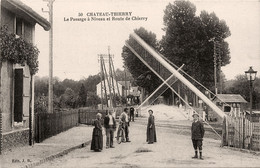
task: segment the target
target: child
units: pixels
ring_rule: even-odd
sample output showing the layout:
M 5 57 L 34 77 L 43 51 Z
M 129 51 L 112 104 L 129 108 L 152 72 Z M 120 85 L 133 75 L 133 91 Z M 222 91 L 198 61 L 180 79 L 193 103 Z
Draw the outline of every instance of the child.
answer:
M 195 152 L 195 156 L 191 158 L 198 158 L 198 150 L 196 149 L 199 149 L 200 155 L 200 159 L 203 160 L 202 155 L 202 143 L 204 135 L 204 131 L 205 132 L 203 123 L 199 121 L 199 115 L 196 113 L 195 113 L 191 116 L 193 117 L 193 121 L 191 129 L 191 135 L 192 133 L 191 137 L 193 145 Z

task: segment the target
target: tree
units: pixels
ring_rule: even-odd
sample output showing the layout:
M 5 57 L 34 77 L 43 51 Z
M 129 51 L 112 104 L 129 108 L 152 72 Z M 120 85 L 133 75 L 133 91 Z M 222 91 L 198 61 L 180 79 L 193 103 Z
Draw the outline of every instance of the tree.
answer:
M 93 75 L 87 76 L 89 77 L 85 80 L 80 80 L 79 82 L 83 83 L 85 87 L 88 92 L 96 92 L 96 85 L 101 82 L 100 76 L 98 73 L 97 75 Z
M 44 96 L 48 95 L 48 77 L 43 77 L 41 78 L 37 76 L 35 76 L 35 83 L 34 81 L 35 85 L 35 98 L 36 100 L 38 96 L 39 97 L 43 95 L 46 95 Z
M 140 80 L 136 80 L 136 84 L 139 86 L 142 85 L 142 87 L 146 89 L 148 92 L 152 92 L 155 88 L 155 87 L 159 85 L 159 81 L 160 81 L 156 75 L 150 71 L 148 67 L 141 62 L 130 49 L 129 49 L 125 46 L 123 46 L 123 50 L 122 55 L 124 63 L 124 64 L 129 71 L 132 75 L 134 79 L 138 79 L 138 77 L 143 76 L 146 74 L 149 74 L 149 77 L 146 78 L 146 76 Z M 155 49 L 159 48 L 157 42 L 156 38 L 156 34 L 152 33 L 151 31 L 149 32 L 145 29 L 142 27 L 133 31 L 138 35 L 149 45 Z M 135 40 L 131 37 L 126 41 L 133 49 L 137 49 L 139 48 L 137 45 Z M 144 83 L 143 80 L 147 80 Z M 153 84 L 151 88 L 151 83 Z M 139 82 L 143 81 L 142 82 L 142 83 Z
M 86 92 L 84 84 L 82 83 L 79 93 L 77 105 L 78 103 L 78 106 L 83 107 L 86 105 L 87 96 L 87 92 Z
M 134 82 L 134 78 L 133 78 L 131 73 L 130 73 L 128 69 L 123 70 L 117 69 L 116 68 L 116 73 L 115 71 L 117 81 L 126 81 L 124 80 L 129 81 L 131 81 L 132 84 Z
M 98 104 L 102 103 L 101 102 L 101 99 L 94 93 L 93 92 L 89 92 L 87 99 L 87 106 L 91 106 L 92 107 L 97 108 Z
M 76 95 L 74 91 L 75 90 L 70 89 L 72 88 L 67 88 L 64 93 L 64 94 L 61 95 L 60 99 L 60 103 L 61 107 L 64 107 L 62 108 L 67 107 L 74 108 L 76 105 Z
M 228 27 L 224 21 L 219 19 L 214 13 L 209 14 L 203 10 L 200 15 L 201 16 L 196 16 L 196 6 L 190 2 L 181 0 L 183 1 L 175 1 L 173 4 L 169 3 L 166 8 L 164 12 L 164 28 L 165 34 L 160 42 L 160 50 L 164 56 L 165 56 L 175 64 L 178 66 L 185 64 L 183 70 L 207 87 L 212 88 L 214 81 L 214 64 L 213 60 L 214 48 L 214 43 L 209 41 L 214 39 L 215 42 L 218 42 L 218 55 L 220 66 L 224 66 L 230 62 L 229 50 L 228 43 L 223 40 L 231 35 Z

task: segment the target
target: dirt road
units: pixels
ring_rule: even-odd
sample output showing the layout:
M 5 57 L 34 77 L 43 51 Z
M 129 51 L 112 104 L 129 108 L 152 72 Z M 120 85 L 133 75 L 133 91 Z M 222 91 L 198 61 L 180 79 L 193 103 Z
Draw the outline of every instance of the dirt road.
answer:
M 185 130 L 170 128 L 170 122 L 168 127 L 165 126 L 161 127 L 157 126 L 156 129 L 158 142 L 153 144 L 148 144 L 145 142 L 146 138 L 146 127 L 144 124 L 146 119 L 137 118 L 136 122 L 130 124 L 130 143 L 115 144 L 115 148 L 109 149 L 104 148 L 102 152 L 96 152 L 90 151 L 90 146 L 76 150 L 66 155 L 51 162 L 38 166 L 43 168 L 50 167 L 117 167 L 127 167 L 131 168 L 146 167 L 260 167 L 260 160 L 258 156 L 251 154 L 224 148 L 220 148 L 220 141 L 210 138 L 204 138 L 203 145 L 203 150 L 204 160 L 194 159 L 191 158 L 194 154 L 190 137 Z M 105 143 L 105 134 L 104 136 L 104 145 Z

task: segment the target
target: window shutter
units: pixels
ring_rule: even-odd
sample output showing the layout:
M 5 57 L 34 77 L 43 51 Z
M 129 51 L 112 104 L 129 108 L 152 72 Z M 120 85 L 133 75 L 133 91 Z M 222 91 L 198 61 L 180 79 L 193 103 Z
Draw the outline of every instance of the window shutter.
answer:
M 14 121 L 17 122 L 22 122 L 23 118 L 23 69 L 15 69 L 14 84 Z

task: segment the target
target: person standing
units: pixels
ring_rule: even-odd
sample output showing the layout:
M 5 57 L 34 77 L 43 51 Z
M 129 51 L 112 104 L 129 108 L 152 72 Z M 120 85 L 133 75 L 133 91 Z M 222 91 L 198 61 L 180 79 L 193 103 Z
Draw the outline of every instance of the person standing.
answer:
M 198 158 L 198 148 L 199 150 L 200 156 L 199 158 L 203 160 L 202 155 L 202 143 L 204 135 L 204 131 L 205 132 L 203 123 L 199 121 L 199 115 L 196 113 L 194 113 L 193 116 L 193 121 L 191 129 L 191 137 L 193 145 L 195 152 L 195 156 L 191 158 Z
M 114 148 L 113 144 L 114 132 L 116 128 L 116 123 L 115 119 L 112 115 L 112 111 L 109 111 L 105 118 L 104 119 L 104 126 L 106 129 L 106 148 Z
M 135 110 L 133 106 L 131 106 L 130 109 L 130 121 L 133 121 L 134 123 L 134 112 Z
M 153 111 L 152 110 L 148 110 L 149 114 L 147 128 L 147 137 L 146 142 L 148 142 L 148 144 L 153 144 L 151 143 L 157 142 L 156 133 L 155 127 L 155 123 L 154 120 L 155 120 L 153 115 Z
M 103 136 L 102 132 L 101 117 L 102 116 L 99 112 L 96 116 L 96 118 L 94 122 L 94 126 L 93 131 L 91 145 L 91 150 L 94 150 L 96 152 L 101 152 L 101 151 L 103 148 Z
M 129 121 L 128 112 L 128 108 L 124 108 L 124 110 L 122 114 L 121 113 L 120 118 L 123 124 L 125 136 L 126 142 L 131 142 L 129 139 Z

